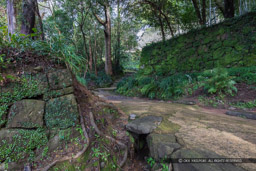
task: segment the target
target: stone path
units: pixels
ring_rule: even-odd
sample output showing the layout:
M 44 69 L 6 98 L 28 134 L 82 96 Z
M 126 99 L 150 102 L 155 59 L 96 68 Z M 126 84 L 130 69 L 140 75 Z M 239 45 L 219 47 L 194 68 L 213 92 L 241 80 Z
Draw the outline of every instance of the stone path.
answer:
M 152 100 L 137 98 L 124 97 L 116 94 L 110 90 L 115 88 L 110 88 L 108 89 L 100 89 L 94 92 L 97 95 L 113 103 L 126 113 L 128 118 L 130 114 L 135 114 L 140 117 L 151 115 L 156 116 L 161 116 L 163 119 L 161 124 L 155 129 L 153 133 L 160 134 L 174 134 L 177 140 L 182 147 L 182 151 L 176 151 L 173 155 L 188 157 L 188 154 L 194 154 L 202 157 L 208 157 L 214 154 L 215 154 L 219 157 L 228 158 L 256 158 L 256 120 L 252 120 L 226 115 L 225 114 L 226 110 L 212 110 L 201 108 L 196 105 L 189 105 Z M 243 170 L 256 171 L 256 163 L 243 163 L 234 165 L 226 164 L 220 164 L 212 166 L 212 164 L 198 164 L 190 165 L 187 169 L 187 166 L 174 164 L 174 171 L 179 170 L 204 170 L 207 168 L 211 170 Z

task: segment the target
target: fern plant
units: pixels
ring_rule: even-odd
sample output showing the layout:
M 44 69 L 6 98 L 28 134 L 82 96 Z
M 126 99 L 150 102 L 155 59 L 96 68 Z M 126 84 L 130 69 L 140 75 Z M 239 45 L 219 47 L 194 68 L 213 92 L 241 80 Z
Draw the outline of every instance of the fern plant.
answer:
M 237 88 L 235 86 L 236 82 L 229 76 L 227 70 L 223 68 L 215 68 L 215 69 L 203 71 L 202 75 L 198 76 L 199 84 L 202 87 L 210 94 L 217 94 L 221 93 L 224 94 L 228 94 L 234 96 L 234 92 L 235 94 L 237 92 Z

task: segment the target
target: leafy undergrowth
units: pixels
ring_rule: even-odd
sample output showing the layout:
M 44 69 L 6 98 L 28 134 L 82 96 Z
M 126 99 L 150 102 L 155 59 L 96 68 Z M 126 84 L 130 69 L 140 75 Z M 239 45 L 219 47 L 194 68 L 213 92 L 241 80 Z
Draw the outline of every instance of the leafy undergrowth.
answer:
M 123 79 L 118 83 L 116 92 L 128 96 L 135 96 L 146 97 L 152 99 L 172 100 L 176 100 L 179 98 L 189 97 L 194 99 L 198 99 L 202 104 L 216 107 L 219 106 L 235 106 L 239 108 L 242 108 L 246 106 L 250 108 L 255 108 L 254 104 L 256 93 L 256 67 L 240 67 L 236 68 L 217 68 L 198 73 L 179 73 L 167 76 L 150 75 L 140 72 L 130 77 L 127 77 Z M 255 97 L 252 99 L 248 96 Z M 242 88 L 241 85 L 245 85 Z
M 110 86 L 113 82 L 112 78 L 104 72 L 100 71 L 102 72 L 99 72 L 96 76 L 94 73 L 90 73 L 88 72 L 85 77 L 83 76 L 76 75 L 78 76 L 76 77 L 79 81 L 80 82 L 85 86 L 89 88 L 89 89 L 98 88 L 100 87 L 101 88 Z

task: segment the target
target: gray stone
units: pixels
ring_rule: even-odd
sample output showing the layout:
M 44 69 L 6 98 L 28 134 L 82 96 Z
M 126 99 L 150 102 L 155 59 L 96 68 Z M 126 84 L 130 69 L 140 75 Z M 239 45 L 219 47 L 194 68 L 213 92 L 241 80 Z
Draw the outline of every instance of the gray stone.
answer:
M 174 135 L 172 134 L 157 134 L 153 133 L 147 136 L 147 143 L 149 148 L 150 154 L 150 156 L 156 160 L 156 161 L 160 161 L 162 159 L 167 159 L 171 158 L 171 153 L 172 155 L 173 151 L 178 149 L 181 147 L 176 141 L 176 139 Z
M 230 163 L 173 163 L 173 170 L 176 171 L 220 171 L 225 171 L 229 170 L 236 171 L 243 171 L 245 170 L 241 168 Z M 181 159 L 188 158 L 186 159 L 197 158 L 226 158 L 221 156 L 220 156 L 213 152 L 204 150 L 194 149 L 182 149 L 173 153 L 171 157 L 173 158 L 171 159 Z
M 176 103 L 188 105 L 195 105 L 197 103 L 194 101 L 182 100 L 180 101 L 175 101 Z
M 47 75 L 50 87 L 53 90 L 60 89 L 64 88 L 69 87 L 72 85 L 72 77 L 70 72 L 66 69 L 61 69 L 63 70 L 59 70 L 52 72 L 48 73 Z
M 8 165 L 8 169 L 6 168 L 7 166 L 5 166 L 5 163 L 1 163 L 0 166 L 0 171 L 7 171 L 5 170 L 10 171 L 19 171 L 23 170 L 24 166 L 24 163 L 20 162 L 19 163 L 17 162 L 9 162 Z
M 77 103 L 74 95 L 73 94 L 62 96 L 58 98 L 50 99 L 46 104 L 45 120 L 47 128 L 61 128 L 63 129 L 74 126 L 79 122 L 79 116 Z
M 241 117 L 249 119 L 256 120 L 256 113 L 255 112 L 251 112 L 237 111 L 227 111 L 226 113 L 227 115 Z
M 30 128 L 43 127 L 43 123 L 44 109 L 45 103 L 44 101 L 36 100 L 20 100 L 22 101 L 15 102 L 11 107 L 8 115 L 8 119 L 7 128 Z
M 158 125 L 162 122 L 162 117 L 156 116 L 144 116 L 146 117 L 139 118 L 131 122 L 130 122 L 126 125 L 126 129 L 131 132 L 138 134 L 147 134 L 151 133 L 154 129 L 156 129 Z

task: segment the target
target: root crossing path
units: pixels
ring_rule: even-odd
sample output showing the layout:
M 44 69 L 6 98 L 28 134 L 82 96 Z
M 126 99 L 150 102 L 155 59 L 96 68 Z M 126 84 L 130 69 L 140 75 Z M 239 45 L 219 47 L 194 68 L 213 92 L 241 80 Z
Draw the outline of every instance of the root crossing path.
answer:
M 148 115 L 163 116 L 163 121 L 159 127 L 155 131 L 156 133 L 165 134 L 175 134 L 175 135 L 184 148 L 205 150 L 212 151 L 223 157 L 230 158 L 256 158 L 256 120 L 252 120 L 230 116 L 224 114 L 226 110 L 214 109 L 205 109 L 195 105 L 186 105 L 168 102 L 121 96 L 114 93 L 115 87 L 109 87 L 111 88 L 99 89 L 93 92 L 100 97 L 113 103 L 119 108 L 128 116 L 131 114 L 135 114 L 140 117 Z M 243 164 L 236 164 L 246 170 L 252 171 L 256 171 L 256 163 L 241 163 Z

